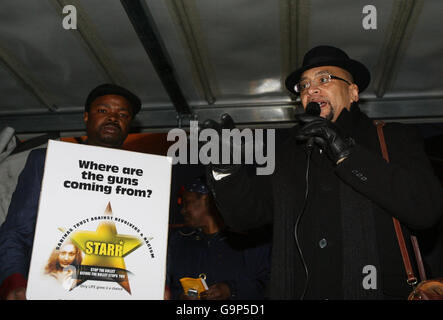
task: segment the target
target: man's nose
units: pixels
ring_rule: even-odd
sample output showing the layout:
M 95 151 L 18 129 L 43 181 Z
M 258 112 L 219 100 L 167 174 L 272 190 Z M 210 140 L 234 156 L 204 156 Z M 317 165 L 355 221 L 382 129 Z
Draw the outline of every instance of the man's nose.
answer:
M 320 91 L 320 86 L 319 84 L 315 84 L 311 82 L 310 86 L 307 90 L 307 93 L 310 95 L 314 94 L 318 94 Z
M 119 116 L 117 112 L 109 112 L 108 115 L 108 120 L 111 121 L 117 121 L 119 118 Z

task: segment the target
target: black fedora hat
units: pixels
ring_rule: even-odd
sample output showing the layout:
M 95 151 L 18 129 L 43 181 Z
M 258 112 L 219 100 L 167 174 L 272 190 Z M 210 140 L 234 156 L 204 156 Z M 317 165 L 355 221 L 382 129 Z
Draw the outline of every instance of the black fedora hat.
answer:
M 300 94 L 295 91 L 294 87 L 299 81 L 301 76 L 305 71 L 316 67 L 325 66 L 335 66 L 346 70 L 352 75 L 354 82 L 358 87 L 360 92 L 366 89 L 370 81 L 370 72 L 363 64 L 355 60 L 349 58 L 349 56 L 342 50 L 338 48 L 330 46 L 317 46 L 307 52 L 304 57 L 302 67 L 294 71 L 286 78 L 285 85 L 288 90 L 295 94 Z
M 93 89 L 89 94 L 86 100 L 85 105 L 85 111 L 88 112 L 91 104 L 95 99 L 101 96 L 108 95 L 118 95 L 126 98 L 130 103 L 133 110 L 133 115 L 136 115 L 140 111 L 141 107 L 141 102 L 139 98 L 134 94 L 127 89 L 120 86 L 114 84 L 110 84 L 106 83 L 107 84 L 102 84 Z

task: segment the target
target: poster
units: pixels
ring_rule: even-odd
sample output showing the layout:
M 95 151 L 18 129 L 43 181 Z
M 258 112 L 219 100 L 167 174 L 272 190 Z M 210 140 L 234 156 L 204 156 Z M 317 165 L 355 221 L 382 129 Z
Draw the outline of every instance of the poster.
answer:
M 120 299 L 163 299 L 166 273 L 166 259 L 172 158 L 167 157 L 50 140 L 48 145 L 28 282 L 27 299 Z

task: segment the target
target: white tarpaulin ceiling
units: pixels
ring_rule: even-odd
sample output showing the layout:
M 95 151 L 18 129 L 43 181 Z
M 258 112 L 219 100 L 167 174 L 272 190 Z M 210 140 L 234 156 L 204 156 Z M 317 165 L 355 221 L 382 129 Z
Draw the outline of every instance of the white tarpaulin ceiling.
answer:
M 83 130 L 82 114 L 85 98 L 91 89 L 101 83 L 112 82 L 128 87 L 141 97 L 143 106 L 135 125 L 139 130 L 166 130 L 177 125 L 180 117 L 184 126 L 191 119 L 218 118 L 222 113 L 229 112 L 236 122 L 245 126 L 268 127 L 289 126 L 293 120 L 297 103 L 282 86 L 287 74 L 300 65 L 304 54 L 311 47 L 322 44 L 338 46 L 371 69 L 372 78 L 370 86 L 362 95 L 362 108 L 370 117 L 408 122 L 443 122 L 443 0 L 373 0 L 369 9 L 367 0 L 115 0 L 1 0 L 0 5 L 0 128 L 10 126 L 20 133 Z M 63 23 L 74 11 L 62 11 L 68 5 L 75 7 L 77 29 L 65 29 Z M 376 29 L 365 29 L 364 19 L 369 24 Z

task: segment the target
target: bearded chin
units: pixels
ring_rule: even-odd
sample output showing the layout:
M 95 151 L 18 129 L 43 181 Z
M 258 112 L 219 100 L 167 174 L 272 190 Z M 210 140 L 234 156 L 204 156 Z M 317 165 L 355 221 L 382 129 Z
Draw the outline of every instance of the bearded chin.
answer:
M 324 118 L 328 121 L 331 121 L 333 119 L 334 115 L 334 110 L 331 106 L 330 113 Z
M 105 144 L 112 146 L 119 146 L 121 145 L 123 141 L 122 137 L 118 136 L 102 136 L 101 139 L 101 141 Z

